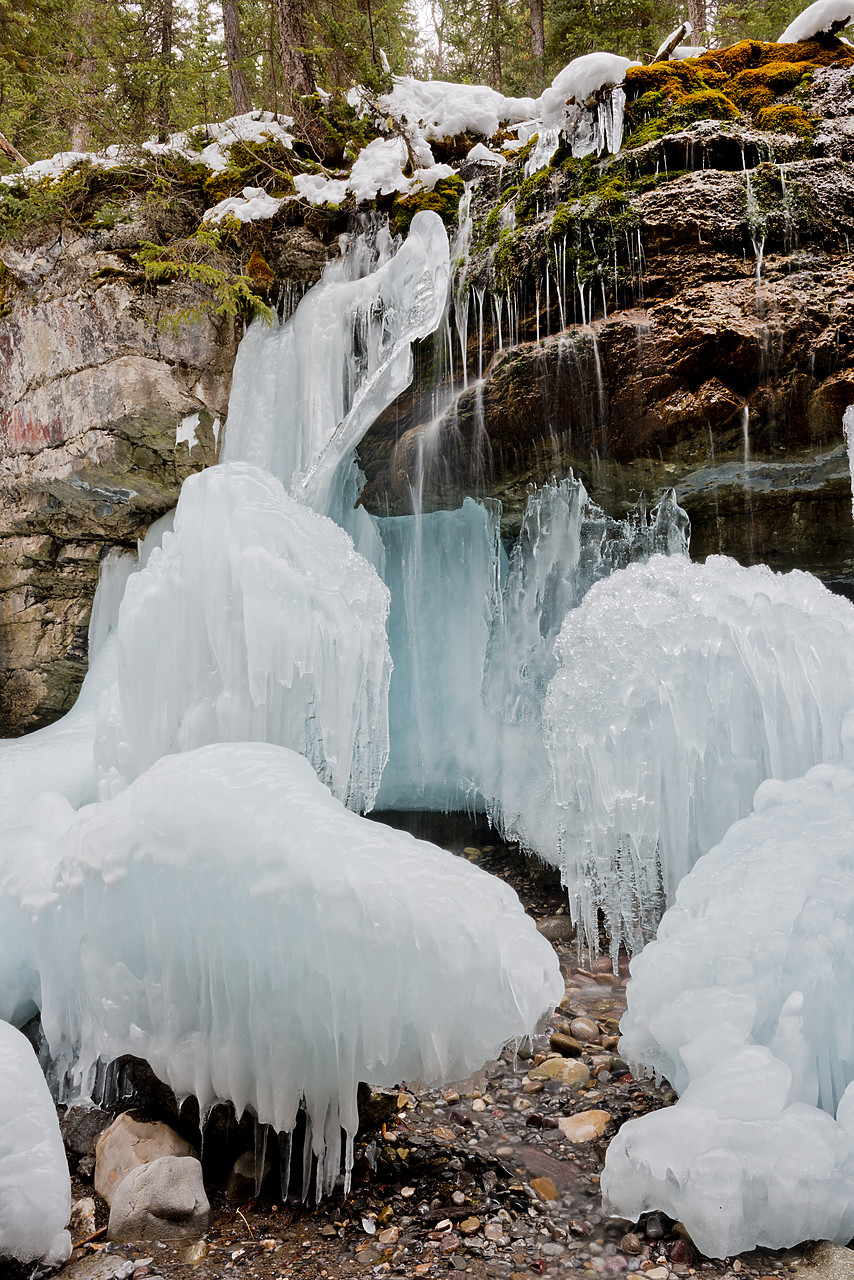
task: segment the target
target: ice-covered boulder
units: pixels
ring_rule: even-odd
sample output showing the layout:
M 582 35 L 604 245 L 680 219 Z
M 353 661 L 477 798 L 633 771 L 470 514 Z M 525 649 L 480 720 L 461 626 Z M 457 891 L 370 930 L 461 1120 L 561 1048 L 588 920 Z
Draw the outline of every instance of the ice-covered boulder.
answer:
M 785 1248 L 809 1237 L 848 1242 L 854 1233 L 854 1029 L 846 998 L 854 981 L 854 771 L 842 765 L 818 765 L 794 781 L 768 780 L 757 791 L 753 814 L 733 826 L 682 882 L 654 940 L 632 963 L 620 1050 L 629 1063 L 664 1074 L 682 1095 L 675 1107 L 626 1124 L 610 1147 L 601 1188 L 611 1211 L 630 1218 L 657 1208 L 683 1221 L 700 1250 L 719 1257 L 762 1245 Z M 844 736 L 850 750 L 854 719 L 847 719 Z
M 103 714 L 98 756 L 103 775 L 131 779 L 163 755 L 217 741 L 271 741 L 304 753 L 337 796 L 353 808 L 371 807 L 388 750 L 387 695 L 391 667 L 385 628 L 389 597 L 375 570 L 358 554 L 345 531 L 287 495 L 277 478 L 248 464 L 230 462 L 186 479 L 173 526 L 144 568 L 129 579 L 118 617 L 118 703 Z
M 227 1099 L 283 1132 L 292 1130 L 303 1098 L 318 1161 L 317 1189 L 330 1189 L 339 1174 L 342 1128 L 350 1140 L 357 1129 L 356 1084 L 393 1085 L 402 1080 L 447 1081 L 469 1075 L 512 1037 L 526 1034 L 564 992 L 556 957 L 507 885 L 445 851 L 349 812 L 317 779 L 307 760 L 277 745 L 221 744 L 163 758 L 111 800 L 83 809 L 58 842 L 53 902 L 30 918 L 33 962 L 40 979 L 43 1026 L 53 1058 L 85 1087 L 93 1063 L 129 1053 L 145 1058 L 178 1095 L 193 1094 L 204 1108 Z
M 32 1046 L 19 1031 L 5 1022 L 0 1022 L 0 1256 L 27 1262 L 39 1261 L 54 1267 L 65 1261 L 71 1253 L 71 1237 L 66 1229 L 71 1213 L 70 1177 L 55 1107 Z
M 563 856 L 571 896 L 591 933 L 597 907 L 604 911 L 612 939 L 626 938 L 637 947 L 649 935 L 684 875 L 737 819 L 749 813 L 756 788 L 766 777 L 796 778 L 817 762 L 840 760 L 843 716 L 854 704 L 854 607 L 806 573 L 775 574 L 763 565 L 746 568 L 717 555 L 698 565 L 680 556 L 655 556 L 647 564 L 632 564 L 593 586 L 578 608 L 568 612 L 555 647 L 559 668 L 547 692 L 544 719 L 556 797 L 564 812 Z

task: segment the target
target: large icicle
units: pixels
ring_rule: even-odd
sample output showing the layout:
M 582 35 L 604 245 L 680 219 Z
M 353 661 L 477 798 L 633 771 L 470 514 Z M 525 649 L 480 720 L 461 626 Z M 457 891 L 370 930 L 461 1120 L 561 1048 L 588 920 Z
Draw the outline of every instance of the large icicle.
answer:
M 338 261 L 327 266 L 321 282 L 306 294 L 292 318 L 272 332 L 255 323 L 242 343 L 236 370 L 222 458 L 249 462 L 270 471 L 317 511 L 341 519 L 340 466 L 382 410 L 408 385 L 412 375 L 411 343 L 434 332 L 445 308 L 449 276 L 449 250 L 446 232 L 437 213 L 421 212 L 414 216 L 407 239 L 397 250 L 386 229 L 356 238 Z
M 118 704 L 104 721 L 98 761 L 107 777 L 129 779 L 144 771 L 163 755 L 219 741 L 269 741 L 301 751 L 337 797 L 355 809 L 371 808 L 388 751 L 387 696 L 391 668 L 385 629 L 389 595 L 372 567 L 356 552 L 349 537 L 331 521 L 288 496 L 273 475 L 246 464 L 230 462 L 189 477 L 184 483 L 173 527 L 146 566 L 129 580 L 118 617 Z
M 777 575 L 762 565 L 747 569 L 724 557 L 710 557 L 703 566 L 676 556 L 633 565 L 596 584 L 564 622 L 555 650 L 560 666 L 549 688 L 544 717 L 557 798 L 565 810 L 564 867 L 572 897 L 594 937 L 596 908 L 603 909 L 615 948 L 621 936 L 640 945 L 683 876 L 734 820 L 749 812 L 754 789 L 768 776 L 796 777 L 818 761 L 840 759 L 842 718 L 854 701 L 854 608 L 806 573 Z
M 389 640 L 394 666 L 390 690 L 390 755 L 378 798 L 380 808 L 455 809 L 474 803 L 480 792 L 485 764 L 482 752 L 491 750 L 492 732 L 482 706 L 480 689 L 491 624 L 497 610 L 502 557 L 497 512 L 467 498 L 461 510 L 377 520 L 384 547 L 385 579 L 391 592 Z
M 225 1098 L 283 1132 L 291 1130 L 304 1097 L 319 1166 L 317 1192 L 330 1190 L 340 1174 L 340 1125 L 350 1139 L 357 1129 L 356 1088 L 360 1080 L 388 1087 L 404 1079 L 443 1082 L 464 1077 L 498 1052 L 508 1038 L 525 1035 L 564 992 L 556 956 L 507 886 L 460 858 L 346 810 L 316 778 L 307 761 L 280 746 L 223 743 L 160 760 L 112 800 L 83 808 L 59 839 L 50 901 L 22 904 L 41 986 L 43 1030 L 58 1067 L 83 1084 L 99 1057 L 109 1061 L 126 1052 L 144 1057 L 179 1096 L 192 1093 L 203 1107 Z
M 753 815 L 730 828 L 720 845 L 700 859 L 681 885 L 654 941 L 633 962 L 620 1049 L 628 1061 L 663 1073 L 683 1095 L 676 1106 L 625 1124 L 609 1149 L 601 1187 L 609 1210 L 629 1218 L 659 1208 L 683 1222 L 701 1251 L 716 1256 L 733 1255 L 760 1245 L 783 1248 L 812 1237 L 847 1243 L 854 1234 L 854 1031 L 848 996 L 854 983 L 854 771 L 840 765 L 819 765 L 794 782 L 768 780 L 757 790 Z M 854 739 L 854 716 L 849 715 L 843 731 L 849 760 Z

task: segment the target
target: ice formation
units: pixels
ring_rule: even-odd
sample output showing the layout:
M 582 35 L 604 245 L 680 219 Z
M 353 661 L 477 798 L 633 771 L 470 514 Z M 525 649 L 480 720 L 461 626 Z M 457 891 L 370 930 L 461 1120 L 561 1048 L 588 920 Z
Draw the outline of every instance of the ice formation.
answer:
M 757 790 L 753 814 L 733 826 L 682 882 L 653 942 L 633 961 L 620 1047 L 628 1061 L 664 1074 L 683 1096 L 674 1107 L 625 1124 L 609 1149 L 601 1187 L 609 1210 L 633 1219 L 646 1209 L 659 1208 L 681 1220 L 702 1252 L 724 1257 L 760 1245 L 784 1247 L 811 1237 L 848 1243 L 854 1232 L 854 1027 L 844 996 L 854 978 L 854 772 L 844 765 L 820 764 L 793 781 L 767 780 Z M 843 730 L 846 759 L 852 759 L 854 715 L 848 714 Z
M 164 755 L 218 741 L 270 741 L 303 752 L 336 796 L 355 809 L 371 808 L 388 750 L 387 702 L 390 662 L 386 632 L 388 592 L 342 528 L 288 496 L 274 476 L 246 463 L 226 463 L 189 477 L 183 485 L 172 532 L 127 585 L 118 618 L 118 695 L 103 721 L 98 752 L 102 775 L 112 784 L 135 777 Z
M 66 1229 L 71 1211 L 71 1189 L 69 1172 L 54 1104 L 32 1046 L 19 1031 L 5 1022 L 0 1022 L 0 1257 L 11 1257 L 27 1263 L 39 1261 L 52 1268 L 62 1264 L 71 1254 L 71 1237 Z
M 840 30 L 854 21 L 854 3 L 850 0 L 816 0 L 794 19 L 778 38 L 777 43 L 794 43 L 810 39 L 835 27 Z
M 717 555 L 701 566 L 678 556 L 655 557 L 646 564 L 633 564 L 593 586 L 580 606 L 567 615 L 555 647 L 559 668 L 549 687 L 543 717 L 557 800 L 564 811 L 563 864 L 571 895 L 592 934 L 596 908 L 604 910 L 611 939 L 627 938 L 636 948 L 654 927 L 664 905 L 697 858 L 719 840 L 732 822 L 748 813 L 756 787 L 767 777 L 796 778 L 815 763 L 840 759 L 842 718 L 854 702 L 854 608 L 806 573 L 774 574 L 765 566 L 746 568 Z
M 398 249 L 386 230 L 359 236 L 339 260 L 328 265 L 320 283 L 305 295 L 292 319 L 271 331 L 255 324 L 245 337 L 235 374 L 222 458 L 249 462 L 273 473 L 317 511 L 342 517 L 345 503 L 337 485 L 347 476 L 340 466 L 381 411 L 408 385 L 412 375 L 411 343 L 436 329 L 445 308 L 450 270 L 448 240 L 440 217 L 432 212 L 416 213 L 406 241 Z
M 316 1193 L 331 1190 L 339 1174 L 341 1127 L 351 1141 L 357 1127 L 356 1088 L 360 1080 L 388 1086 L 407 1078 L 438 1082 L 464 1077 L 496 1053 L 507 1038 L 526 1034 L 564 992 L 556 957 L 507 885 L 443 850 L 347 811 L 317 779 L 306 760 L 279 746 L 245 743 L 216 745 L 165 757 L 114 798 L 74 814 L 55 847 L 51 900 L 36 904 L 30 891 L 21 905 L 41 986 L 42 1027 L 58 1070 L 84 1082 L 96 1062 L 129 1053 L 144 1057 L 180 1097 L 191 1092 L 204 1107 L 226 1098 L 287 1134 L 304 1099 L 318 1163 Z
M 346 531 L 323 514 L 332 510 L 383 569 L 385 549 L 368 515 L 353 509 L 359 485 L 351 454 L 366 428 L 412 376 L 411 342 L 437 327 L 448 295 L 449 247 L 438 215 L 421 213 L 402 247 L 376 227 L 354 237 L 286 323 L 270 332 L 254 327 L 241 347 L 222 464 L 186 480 L 176 512 L 152 532 L 138 558 L 107 564 L 91 629 L 92 668 L 75 711 L 57 726 L 2 748 L 10 766 L 0 795 L 8 820 L 0 880 L 0 1013 L 21 1022 L 39 1010 L 57 1079 L 85 1092 L 100 1061 L 128 1053 L 144 1057 L 181 1094 L 193 1092 L 204 1107 L 227 1098 L 287 1134 L 304 1105 L 311 1139 L 302 1185 L 329 1192 L 340 1174 L 341 1132 L 353 1139 L 357 1081 L 444 1080 L 468 1074 L 511 1036 L 524 1035 L 563 992 L 557 962 L 509 889 L 448 854 L 351 813 L 372 804 L 387 750 L 388 591 Z M 429 555 L 459 555 L 459 519 L 451 515 Z M 471 502 L 460 515 L 478 540 L 485 510 Z M 499 542 L 492 528 L 483 566 L 493 566 Z M 190 444 L 192 420 L 176 433 Z M 421 556 L 418 529 L 408 539 Z

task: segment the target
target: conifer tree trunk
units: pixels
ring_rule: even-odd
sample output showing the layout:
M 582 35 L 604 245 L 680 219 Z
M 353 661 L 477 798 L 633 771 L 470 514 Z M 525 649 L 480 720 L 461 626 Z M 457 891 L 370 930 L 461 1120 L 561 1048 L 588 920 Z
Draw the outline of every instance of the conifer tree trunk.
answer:
M 171 112 L 171 89 L 170 82 L 172 62 L 173 4 L 173 0 L 161 0 L 160 60 L 161 68 L 158 90 L 157 109 L 158 135 L 161 142 L 165 142 L 168 138 Z
M 543 0 L 531 0 L 531 46 L 533 67 L 532 72 L 532 96 L 539 96 L 543 89 L 545 57 L 544 38 L 544 15 Z
M 707 26 L 707 19 L 706 0 L 688 0 L 688 17 L 693 29 L 694 36 L 701 36 L 705 34 Z
M 280 44 L 280 56 L 287 96 L 313 94 L 316 88 L 310 60 L 307 54 L 303 20 L 302 0 L 275 0 Z
M 70 122 L 71 140 L 71 150 L 81 152 L 88 152 L 91 138 L 90 121 L 91 100 L 93 95 L 96 67 L 96 61 L 92 51 L 94 47 L 94 16 L 91 5 L 87 5 L 80 14 L 80 25 L 83 32 L 84 46 L 87 51 L 83 56 L 75 59 L 76 65 L 73 72 L 76 83 L 76 98 L 73 117 Z
M 489 8 L 490 16 L 492 64 L 492 85 L 498 92 L 502 91 L 501 29 L 500 0 L 490 0 Z
M 239 13 L 236 0 L 222 0 L 222 9 L 226 57 L 230 86 L 236 114 L 243 114 L 251 110 L 248 85 L 242 62 L 243 55 Z

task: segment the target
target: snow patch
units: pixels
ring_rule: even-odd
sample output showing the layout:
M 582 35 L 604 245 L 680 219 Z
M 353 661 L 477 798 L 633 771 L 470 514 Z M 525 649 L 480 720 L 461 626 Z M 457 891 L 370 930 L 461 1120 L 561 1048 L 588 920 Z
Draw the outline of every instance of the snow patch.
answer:
M 262 189 L 247 186 L 243 188 L 242 195 L 229 197 L 204 212 L 203 221 L 218 224 L 228 217 L 244 223 L 269 219 L 276 214 L 284 202 L 284 198 L 275 198 Z
M 825 32 L 829 32 L 832 26 L 838 26 L 842 29 L 854 20 L 854 3 L 850 0 L 816 0 L 800 13 L 780 35 L 777 42 L 783 44 L 803 41 Z

